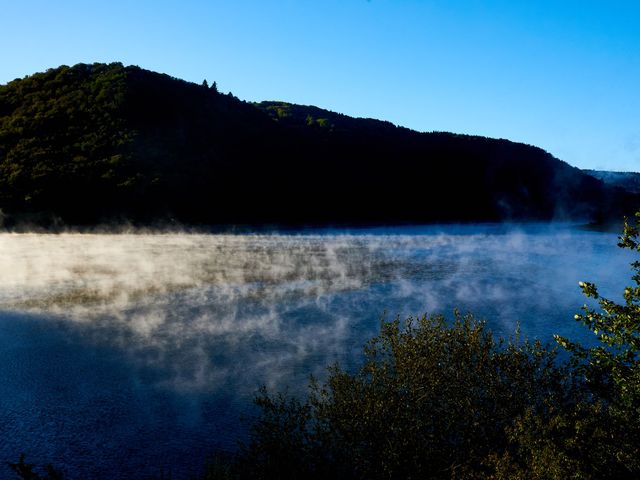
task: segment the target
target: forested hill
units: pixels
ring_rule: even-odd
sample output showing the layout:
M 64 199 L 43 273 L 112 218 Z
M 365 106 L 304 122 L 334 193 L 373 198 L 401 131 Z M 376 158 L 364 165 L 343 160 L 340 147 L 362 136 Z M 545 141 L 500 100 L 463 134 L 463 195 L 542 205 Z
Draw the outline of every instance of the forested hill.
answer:
M 135 67 L 116 63 L 58 67 L 0 86 L 0 204 L 5 222 L 31 221 L 41 223 L 87 224 L 125 220 L 143 223 L 173 220 L 188 224 L 313 224 L 575 219 L 602 220 L 635 210 L 638 197 L 607 185 L 537 148 L 508 141 L 446 133 L 420 133 L 377 120 L 357 119 L 320 109 L 277 102 L 247 103 L 205 84 L 198 85 Z
M 609 185 L 619 187 L 634 193 L 640 194 L 640 173 L 634 172 L 604 171 L 592 170 L 582 170 L 586 173 L 604 182 Z

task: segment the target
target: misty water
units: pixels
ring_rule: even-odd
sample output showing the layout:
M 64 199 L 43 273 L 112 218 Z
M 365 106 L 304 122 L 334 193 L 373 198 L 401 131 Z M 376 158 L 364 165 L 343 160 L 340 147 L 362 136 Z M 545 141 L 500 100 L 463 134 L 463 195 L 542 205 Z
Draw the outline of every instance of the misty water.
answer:
M 246 428 L 239 417 L 252 415 L 251 400 L 259 385 L 301 393 L 311 373 L 322 378 L 327 364 L 338 361 L 348 369 L 358 368 L 362 344 L 379 330 L 380 320 L 429 312 L 451 314 L 455 307 L 485 319 L 497 335 L 512 335 L 519 321 L 523 334 L 551 342 L 554 332 L 589 342 L 592 336 L 572 318 L 585 301 L 576 283 L 580 280 L 596 281 L 603 294 L 617 298 L 629 276 L 630 254 L 618 248 L 616 234 L 588 231 L 569 225 L 474 225 L 236 235 L 177 233 L 85 234 L 0 234 L 0 477 L 8 476 L 5 461 L 14 461 L 25 451 L 29 462 L 55 464 L 74 478 L 150 478 L 163 472 L 179 479 L 199 470 L 207 453 L 215 448 L 232 449 Z

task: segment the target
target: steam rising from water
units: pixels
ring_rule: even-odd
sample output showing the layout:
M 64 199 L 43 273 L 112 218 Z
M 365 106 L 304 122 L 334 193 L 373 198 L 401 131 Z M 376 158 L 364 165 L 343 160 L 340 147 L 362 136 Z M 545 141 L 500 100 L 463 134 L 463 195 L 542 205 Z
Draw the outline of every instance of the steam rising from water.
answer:
M 519 320 L 525 333 L 549 341 L 553 332 L 584 339 L 586 334 L 572 316 L 585 301 L 576 285 L 579 280 L 596 281 L 605 295 L 614 296 L 624 287 L 630 257 L 616 247 L 615 235 L 536 226 L 520 228 L 470 226 L 357 232 L 350 234 L 262 235 L 154 234 L 0 234 L 0 370 L 6 385 L 0 385 L 0 433 L 8 438 L 24 438 L 24 422 L 35 421 L 28 431 L 40 432 L 42 414 L 49 426 L 61 422 L 72 441 L 62 440 L 49 432 L 38 433 L 44 462 L 57 457 L 76 460 L 79 453 L 68 444 L 86 446 L 86 431 L 67 423 L 97 409 L 97 423 L 104 412 L 130 410 L 126 422 L 133 427 L 118 432 L 123 445 L 99 446 L 106 462 L 120 462 L 120 447 L 139 441 L 139 432 L 153 431 L 156 438 L 180 439 L 186 451 L 218 427 L 233 436 L 235 415 L 246 407 L 255 389 L 262 384 L 278 388 L 303 386 L 309 374 L 322 375 L 325 365 L 337 360 L 350 369 L 359 363 L 362 344 L 378 330 L 380 318 L 431 312 L 450 313 L 455 306 L 485 318 L 497 333 L 512 334 Z M 179 395 L 178 404 L 156 417 L 148 413 L 166 402 L 160 391 Z M 0 460 L 10 460 L 34 438 L 26 437 Z M 182 455 L 177 447 L 157 451 L 157 458 L 166 459 L 166 451 Z M 21 355 L 36 366 L 23 375 Z M 70 451 L 45 453 L 63 443 Z M 49 365 L 49 357 L 61 359 L 61 365 Z M 95 392 L 103 390 L 112 396 L 105 400 Z M 75 393 L 60 397 L 60 389 Z M 145 450 L 142 459 L 154 458 Z M 100 468 L 91 474 L 99 479 Z M 153 430 L 159 423 L 165 430 Z
M 341 348 L 349 311 L 330 311 L 329 305 L 336 294 L 361 290 L 408 267 L 401 262 L 391 266 L 384 251 L 390 240 L 386 238 L 199 235 L 170 234 L 162 235 L 95 235 L 64 234 L 60 235 L 0 235 L 0 301 L 3 308 L 39 314 L 80 325 L 99 342 L 105 339 L 129 353 L 160 365 L 166 360 L 176 386 L 189 387 L 211 386 L 229 374 L 227 362 L 214 363 L 210 352 L 224 350 L 226 357 L 251 355 L 250 364 L 264 367 L 260 375 L 270 383 L 285 363 L 316 351 L 328 356 Z M 399 236 L 392 244 L 404 250 L 413 240 Z M 261 346 L 252 352 L 244 351 L 248 345 Z
M 544 312 L 546 306 L 556 309 L 570 298 L 580 298 L 575 285 L 578 280 L 603 276 L 620 265 L 589 263 L 596 249 L 608 248 L 616 259 L 613 236 L 564 231 L 538 232 L 454 232 L 422 235 L 288 235 L 106 234 L 8 234 L 0 235 L 0 305 L 1 309 L 34 313 L 78 325 L 93 341 L 115 345 L 139 361 L 157 364 L 176 387 L 212 387 L 230 375 L 230 360 L 240 355 L 252 366 L 261 367 L 257 376 L 273 384 L 286 368 L 295 368 L 311 354 L 327 359 L 344 358 L 346 341 L 357 349 L 377 326 L 378 320 L 385 309 L 393 315 L 470 309 L 491 314 L 494 327 L 511 333 L 516 321 L 523 321 L 525 330 L 548 339 L 554 331 L 537 328 L 545 319 L 528 318 L 532 311 Z M 608 245 L 593 244 L 595 238 L 611 241 Z M 362 335 L 350 339 L 354 325 Z M 245 368 L 242 383 L 248 382 Z

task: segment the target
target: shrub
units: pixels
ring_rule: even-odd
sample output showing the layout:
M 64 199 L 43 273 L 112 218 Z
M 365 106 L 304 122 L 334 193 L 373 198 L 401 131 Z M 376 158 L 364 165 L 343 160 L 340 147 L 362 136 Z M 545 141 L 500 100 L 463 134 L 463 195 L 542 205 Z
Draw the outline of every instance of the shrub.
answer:
M 442 478 L 488 476 L 496 466 L 489 460 L 511 448 L 508 430 L 518 418 L 527 414 L 542 418 L 551 418 L 555 405 L 566 405 L 578 397 L 579 387 L 565 367 L 556 362 L 556 353 L 538 342 L 523 341 L 518 336 L 510 341 L 496 340 L 483 322 L 457 314 L 451 324 L 442 316 L 424 316 L 420 319 L 396 320 L 382 325 L 381 333 L 366 345 L 364 366 L 353 375 L 337 366 L 330 367 L 327 382 L 321 383 L 312 379 L 306 399 L 301 400 L 282 394 L 271 394 L 263 389 L 255 400 L 262 412 L 253 427 L 251 440 L 236 459 L 235 476 L 242 478 Z

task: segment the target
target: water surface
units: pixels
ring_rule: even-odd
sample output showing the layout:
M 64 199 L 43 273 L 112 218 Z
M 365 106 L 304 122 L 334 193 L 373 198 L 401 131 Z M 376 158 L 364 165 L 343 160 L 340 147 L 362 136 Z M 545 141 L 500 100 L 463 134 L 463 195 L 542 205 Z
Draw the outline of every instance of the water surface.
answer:
M 628 279 L 630 255 L 616 247 L 616 234 L 583 231 L 568 225 L 469 225 L 296 232 L 285 234 L 235 235 L 170 233 L 96 234 L 0 234 L 0 409 L 0 461 L 15 460 L 23 450 L 31 462 L 54 462 L 74 478 L 150 478 L 163 470 L 179 480 L 198 469 L 207 451 L 215 447 L 231 448 L 243 429 L 238 416 L 251 413 L 251 398 L 259 385 L 299 392 L 310 374 L 322 376 L 326 365 L 335 361 L 356 369 L 363 343 L 378 331 L 381 318 L 451 312 L 456 307 L 485 318 L 496 333 L 511 336 L 518 321 L 524 334 L 550 341 L 553 332 L 590 342 L 590 335 L 572 319 L 585 300 L 577 286 L 579 280 L 595 281 L 603 294 L 617 297 Z

